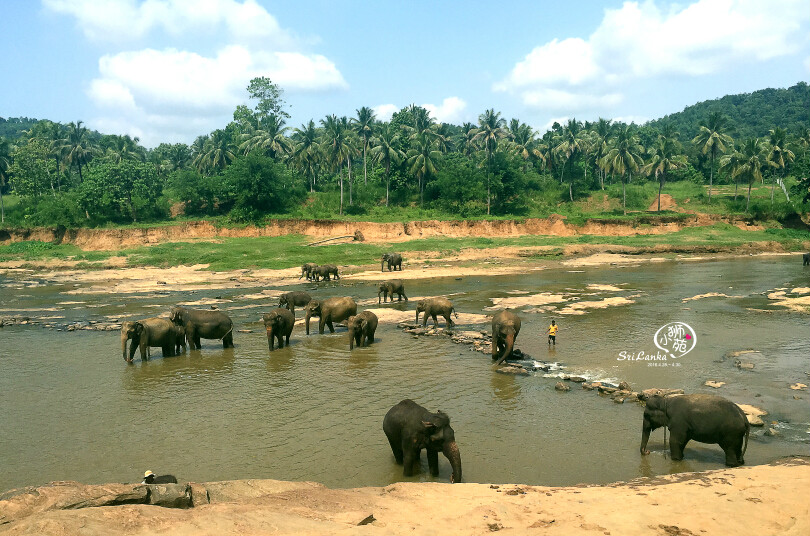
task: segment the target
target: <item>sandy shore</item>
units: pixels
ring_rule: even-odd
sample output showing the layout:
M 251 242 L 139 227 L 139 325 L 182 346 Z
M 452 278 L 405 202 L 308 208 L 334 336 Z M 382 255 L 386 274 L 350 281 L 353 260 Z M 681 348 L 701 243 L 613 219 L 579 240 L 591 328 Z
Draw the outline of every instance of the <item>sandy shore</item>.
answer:
M 195 506 L 187 509 L 167 508 L 145 504 L 114 505 L 116 499 L 134 501 L 146 496 L 142 486 L 117 484 L 90 486 L 74 483 L 55 483 L 49 486 L 19 490 L 0 496 L 0 526 L 1 534 L 94 535 L 170 534 L 174 535 L 311 534 L 436 534 L 477 535 L 503 531 L 510 534 L 705 535 L 759 534 L 804 535 L 810 532 L 810 458 L 787 458 L 770 465 L 663 476 L 599 486 L 561 487 L 474 484 L 398 483 L 381 488 L 331 489 L 315 483 L 254 480 L 192 484 L 188 489 Z

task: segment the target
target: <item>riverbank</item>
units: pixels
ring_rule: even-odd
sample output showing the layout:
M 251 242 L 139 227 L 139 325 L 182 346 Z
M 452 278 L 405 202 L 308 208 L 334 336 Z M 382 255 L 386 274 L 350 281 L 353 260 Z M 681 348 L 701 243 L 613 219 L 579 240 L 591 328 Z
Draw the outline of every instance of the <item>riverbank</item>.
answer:
M 447 534 L 469 535 L 505 531 L 510 533 L 660 535 L 733 534 L 807 534 L 810 529 L 810 458 L 794 456 L 766 465 L 646 478 L 600 486 L 551 487 L 512 485 L 416 483 L 397 483 L 381 488 L 330 489 L 316 483 L 251 480 L 191 484 L 187 492 L 194 507 L 182 509 L 149 505 L 150 498 L 164 490 L 145 491 L 145 486 L 117 484 L 94 486 L 68 482 L 13 491 L 0 495 L 0 533 L 17 535 L 32 534 L 63 535 L 167 534 L 180 535 L 213 534 Z

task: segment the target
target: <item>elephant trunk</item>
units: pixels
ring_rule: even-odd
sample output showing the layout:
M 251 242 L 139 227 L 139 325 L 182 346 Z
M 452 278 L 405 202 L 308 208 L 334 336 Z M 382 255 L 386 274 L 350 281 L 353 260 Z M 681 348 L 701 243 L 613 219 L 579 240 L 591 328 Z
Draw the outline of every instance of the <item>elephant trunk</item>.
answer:
M 450 463 L 452 468 L 451 483 L 458 482 L 462 482 L 462 467 L 460 453 L 456 441 L 452 441 L 443 445 L 443 453 Z
M 415 323 L 418 323 L 419 311 L 419 310 L 417 307 L 416 314 Z
M 125 333 L 121 333 L 121 343 L 123 359 L 126 361 L 130 361 L 127 357 L 127 342 L 129 338 L 128 337 Z
M 308 310 L 305 316 L 305 320 L 306 334 L 309 335 L 310 333 L 310 321 L 311 315 L 309 311 Z
M 270 327 L 266 327 L 266 331 L 267 335 L 269 349 L 272 350 L 274 349 L 273 328 L 271 325 Z
M 350 350 L 353 350 L 355 341 L 355 330 L 349 327 Z
M 506 346 L 503 353 L 495 365 L 499 365 L 511 355 L 514 346 L 515 336 L 514 332 L 506 333 L 505 340 Z
M 648 454 L 647 446 L 650 434 L 652 429 L 651 425 L 647 419 L 644 419 L 642 438 L 640 448 L 640 453 L 643 455 Z

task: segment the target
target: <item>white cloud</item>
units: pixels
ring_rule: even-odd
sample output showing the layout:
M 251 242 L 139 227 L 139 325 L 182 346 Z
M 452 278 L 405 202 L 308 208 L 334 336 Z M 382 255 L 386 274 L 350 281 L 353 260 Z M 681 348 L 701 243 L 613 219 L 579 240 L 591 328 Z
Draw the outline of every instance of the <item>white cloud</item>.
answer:
M 380 121 L 390 121 L 394 113 L 398 112 L 401 108 L 393 104 L 382 104 L 372 108 L 374 112 L 376 119 Z
M 699 0 L 686 6 L 662 7 L 662 3 L 651 0 L 643 2 L 625 2 L 621 8 L 605 10 L 602 22 L 588 39 L 571 38 L 560 41 L 556 39 L 537 47 L 513 67 L 505 79 L 493 86 L 493 90 L 516 94 L 528 108 L 567 113 L 608 108 L 622 102 L 624 89 L 638 80 L 671 75 L 700 76 L 720 72 L 741 65 L 794 53 L 807 42 L 806 27 L 810 14 L 805 0 Z
M 458 97 L 454 96 L 443 99 L 442 105 L 424 104 L 423 106 L 430 114 L 434 118 L 439 122 L 448 123 L 460 123 L 463 117 L 463 113 L 467 105 L 465 101 Z
M 274 47 L 290 47 L 295 41 L 294 36 L 288 31 L 281 28 L 276 19 L 254 0 L 146 0 L 141 2 L 134 0 L 43 0 L 43 5 L 52 12 L 74 16 L 79 28 L 87 38 L 97 41 L 112 41 L 117 42 L 142 38 L 153 30 L 160 29 L 173 36 L 202 31 L 216 32 L 223 28 L 227 30 L 232 40 L 243 43 L 260 37 L 265 44 L 272 43 Z

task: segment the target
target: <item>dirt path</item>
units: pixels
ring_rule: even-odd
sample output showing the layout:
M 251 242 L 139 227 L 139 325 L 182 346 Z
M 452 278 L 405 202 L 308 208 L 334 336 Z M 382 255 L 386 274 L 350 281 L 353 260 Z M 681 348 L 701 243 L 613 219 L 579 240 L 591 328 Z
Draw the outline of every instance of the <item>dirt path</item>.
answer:
M 515 485 L 420 483 L 398 483 L 382 488 L 330 489 L 316 483 L 252 480 L 195 484 L 191 489 L 194 507 L 184 510 L 139 504 L 100 507 L 95 505 L 122 496 L 135 497 L 138 485 L 84 486 L 73 482 L 33 489 L 0 502 L 0 534 L 93 535 L 171 534 L 178 536 L 204 534 L 228 535 L 375 534 L 383 535 L 420 534 L 479 535 L 503 531 L 507 534 L 690 535 L 764 534 L 803 535 L 810 533 L 810 463 L 807 458 L 792 458 L 770 465 L 672 475 L 599 486 L 561 488 Z

